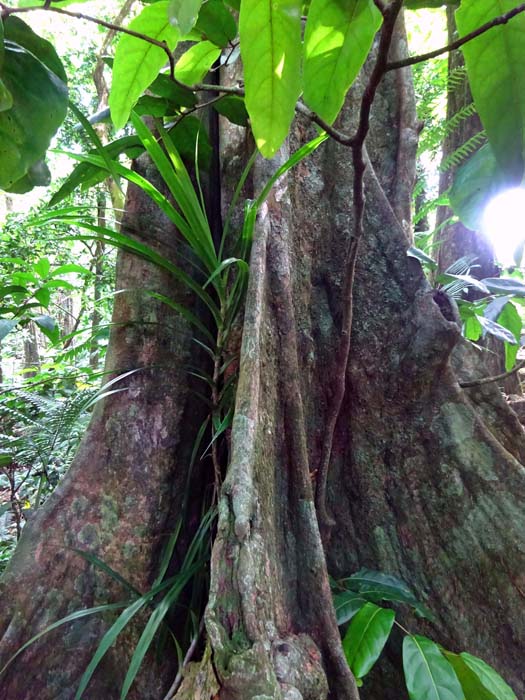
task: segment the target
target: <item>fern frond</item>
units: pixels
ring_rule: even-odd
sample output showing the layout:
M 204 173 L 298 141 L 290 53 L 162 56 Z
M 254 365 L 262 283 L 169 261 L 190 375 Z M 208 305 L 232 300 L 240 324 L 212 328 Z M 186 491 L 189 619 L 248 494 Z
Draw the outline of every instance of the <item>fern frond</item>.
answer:
M 446 172 L 452 168 L 456 168 L 471 155 L 483 145 L 485 144 L 487 140 L 485 131 L 484 130 L 475 134 L 445 159 L 440 167 L 440 172 Z

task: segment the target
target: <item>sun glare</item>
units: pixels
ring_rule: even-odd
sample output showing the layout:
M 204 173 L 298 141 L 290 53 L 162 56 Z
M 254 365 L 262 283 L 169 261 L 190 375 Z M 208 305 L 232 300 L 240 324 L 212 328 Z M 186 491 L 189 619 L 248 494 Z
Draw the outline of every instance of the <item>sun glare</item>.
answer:
M 482 224 L 482 230 L 492 243 L 496 260 L 504 266 L 511 266 L 516 264 L 515 255 L 525 240 L 525 188 L 520 187 L 507 190 L 494 197 L 487 205 L 483 215 Z

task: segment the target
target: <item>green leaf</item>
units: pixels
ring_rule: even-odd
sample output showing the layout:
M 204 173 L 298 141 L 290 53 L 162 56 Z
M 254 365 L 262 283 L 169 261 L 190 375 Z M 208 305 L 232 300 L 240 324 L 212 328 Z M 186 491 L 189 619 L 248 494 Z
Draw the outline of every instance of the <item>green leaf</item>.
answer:
M 482 335 L 483 331 L 481 324 L 476 315 L 471 315 L 465 320 L 464 325 L 464 334 L 467 339 L 475 342 L 479 340 Z
M 498 164 L 505 171 L 520 180 L 524 172 L 525 132 L 525 55 L 523 51 L 523 37 L 525 33 L 525 14 L 520 14 L 505 25 L 497 26 L 462 47 L 468 74 L 470 87 L 478 113 L 485 129 Z M 517 6 L 516 0 L 463 0 L 456 14 L 456 21 L 460 37 L 465 35 L 487 22 Z
M 213 108 L 220 114 L 226 117 L 232 123 L 242 126 L 248 126 L 248 115 L 243 97 L 232 95 L 227 95 L 214 103 Z
M 102 168 L 86 163 L 79 163 L 73 170 L 69 176 L 59 189 L 52 197 L 48 206 L 54 206 L 71 194 L 76 188 L 81 186 L 85 190 L 108 178 L 108 172 L 106 168 Z M 129 158 L 135 158 L 145 150 L 137 136 L 125 136 L 114 141 L 104 146 L 104 150 L 110 159 L 116 159 L 121 153 L 125 153 Z M 88 153 L 95 154 L 99 152 L 98 149 L 94 149 Z
M 495 695 L 498 700 L 516 700 L 516 696 L 514 692 L 495 670 L 483 661 L 476 657 L 463 651 L 460 655 L 467 665 L 476 675 L 487 690 Z
M 166 52 L 159 47 L 133 36 L 122 34 L 118 43 L 113 66 L 112 88 L 109 99 L 112 120 L 117 130 L 125 125 L 129 117 L 131 110 L 143 92 L 155 79 L 167 60 Z M 141 13 L 129 24 L 129 29 L 146 35 L 159 41 L 164 41 L 172 52 L 179 40 L 179 32 L 170 23 L 167 15 L 169 0 L 161 0 L 154 4 L 145 6 Z
M 510 294 L 519 297 L 525 297 L 525 284 L 516 279 L 506 278 L 484 278 L 482 281 L 492 294 Z
M 509 301 L 504 307 L 497 320 L 498 323 L 510 332 L 514 336 L 516 343 L 505 342 L 505 367 L 506 371 L 510 371 L 514 367 L 519 347 L 522 328 L 522 319 L 515 306 Z
M 85 267 L 78 264 L 73 263 L 69 263 L 60 266 L 56 268 L 51 272 L 50 276 L 53 277 L 59 276 L 65 274 L 76 273 L 82 275 L 91 275 L 92 273 L 89 269 Z
M 175 68 L 175 75 L 176 79 L 185 84 L 190 85 L 201 82 L 220 55 L 221 49 L 214 44 L 208 41 L 204 41 L 195 44 L 183 54 L 177 62 Z
M 0 341 L 2 341 L 7 335 L 10 332 L 16 327 L 18 321 L 13 319 L 0 319 Z
M 169 134 L 177 150 L 185 161 L 194 166 L 196 149 L 197 147 L 197 159 L 199 166 L 204 169 L 208 168 L 210 164 L 212 153 L 212 147 L 207 133 L 199 119 L 192 116 L 188 116 L 174 126 L 169 132 Z
M 432 269 L 436 269 L 437 265 L 436 261 L 420 249 L 414 246 L 410 246 L 407 250 L 407 256 L 412 257 L 419 260 L 423 264 L 428 265 Z
M 193 27 L 197 19 L 203 0 L 170 0 L 168 6 L 168 16 L 171 23 L 179 32 L 181 36 L 188 34 Z
M 335 120 L 343 104 L 348 90 L 358 74 L 368 54 L 375 35 L 382 23 L 382 16 L 372 0 L 312 0 L 305 29 L 304 52 L 304 100 L 309 107 L 330 124 Z
M 202 5 L 195 28 L 202 35 L 203 39 L 207 39 L 221 48 L 225 47 L 234 40 L 237 34 L 237 25 L 231 13 L 225 6 L 222 0 L 208 0 Z
M 60 79 L 63 83 L 67 83 L 67 77 L 62 63 L 53 45 L 48 41 L 39 36 L 24 22 L 18 17 L 11 14 L 4 23 L 4 27 L 5 39 L 14 42 L 25 49 L 32 54 Z
M 333 601 L 338 625 L 340 626 L 351 620 L 360 609 L 366 604 L 367 600 L 349 591 L 343 591 L 345 592 L 335 594 Z
M 166 98 L 171 102 L 182 107 L 186 107 L 190 108 L 196 105 L 197 99 L 194 93 L 174 82 L 167 74 L 160 73 L 150 86 L 149 90 L 156 95 Z
M 27 191 L 48 178 L 48 172 L 44 165 L 39 165 L 48 147 L 52 137 L 64 119 L 67 111 L 67 89 L 65 83 L 29 50 L 22 45 L 6 38 L 3 63 L 0 73 L 2 84 L 12 97 L 12 104 L 11 108 L 0 111 L 0 188 L 6 190 Z M 15 26 L 20 40 L 27 38 L 27 44 L 32 47 L 38 37 L 22 22 L 17 22 Z M 6 37 L 9 24 L 6 22 Z M 48 42 L 41 41 L 47 46 Z
M 503 326 L 484 317 L 478 315 L 477 317 L 484 331 L 503 341 L 504 342 L 516 345 L 517 341 L 513 334 Z
M 481 228 L 481 220 L 485 207 L 489 200 L 505 187 L 505 180 L 499 168 L 490 145 L 486 144 L 481 148 L 464 164 L 457 170 L 449 195 L 450 205 L 455 213 L 468 228 L 475 231 Z
M 476 674 L 469 667 L 461 656 L 447 651 L 441 651 L 453 668 L 460 683 L 465 696 L 466 700 L 499 700 L 498 696 L 493 694 L 485 688 Z
M 240 15 L 240 43 L 244 69 L 246 104 L 258 150 L 267 158 L 273 157 L 285 139 L 294 116 L 295 105 L 301 90 L 300 72 L 301 38 L 300 2 L 296 0 L 242 0 Z
M 370 670 L 379 657 L 391 632 L 395 617 L 394 611 L 382 608 L 372 603 L 366 603 L 353 618 L 342 643 L 346 658 L 349 666 L 357 679 L 364 677 Z
M 41 315 L 33 318 L 33 321 L 38 325 L 41 330 L 49 339 L 53 343 L 59 342 L 60 334 L 58 325 L 55 319 L 47 315 Z
M 407 635 L 403 642 L 403 665 L 406 683 L 409 694 L 411 700 L 465 700 L 463 692 L 453 668 L 450 664 L 442 655 L 437 645 L 429 639 L 418 635 Z
M 45 279 L 49 275 L 50 269 L 50 262 L 48 258 L 44 257 L 38 260 L 32 267 L 32 268 L 41 278 Z
M 343 580 L 339 583 L 348 589 L 358 593 L 363 597 L 370 601 L 375 602 L 383 600 L 407 604 L 413 607 L 420 616 L 428 619 L 432 619 L 432 613 L 417 599 L 404 581 L 392 575 L 366 569 L 362 569 L 349 577 Z
M 0 112 L 2 112 L 11 109 L 13 105 L 13 97 L 11 93 L 5 85 L 1 79 L 0 82 Z
M 46 287 L 42 287 L 34 292 L 34 297 L 39 301 L 41 305 L 47 308 L 50 302 L 51 296 L 50 290 Z

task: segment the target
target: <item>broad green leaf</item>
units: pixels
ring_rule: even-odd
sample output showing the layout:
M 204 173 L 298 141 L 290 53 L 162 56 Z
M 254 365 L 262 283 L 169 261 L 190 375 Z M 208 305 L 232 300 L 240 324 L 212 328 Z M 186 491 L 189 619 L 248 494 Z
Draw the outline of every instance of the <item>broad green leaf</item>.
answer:
M 244 67 L 246 105 L 258 150 L 267 158 L 273 157 L 286 138 L 294 115 L 295 105 L 301 91 L 300 70 L 301 48 L 301 22 L 300 15 L 301 3 L 297 0 L 242 0 L 239 26 L 241 51 Z
M 475 342 L 479 340 L 482 335 L 483 331 L 481 324 L 476 315 L 472 315 L 467 318 L 464 323 L 464 334 L 467 339 Z
M 41 305 L 47 308 L 49 305 L 51 297 L 51 293 L 47 286 L 39 289 L 34 292 L 34 297 L 39 301 Z
M 348 589 L 358 593 L 363 597 L 372 602 L 376 602 L 381 600 L 385 600 L 407 604 L 413 607 L 419 615 L 428 619 L 432 619 L 432 613 L 417 599 L 404 581 L 392 575 L 366 569 L 362 569 L 349 577 L 339 582 Z
M 3 64 L 4 58 L 4 23 L 2 18 L 0 15 L 0 71 L 1 69 Z
M 193 27 L 197 19 L 203 0 L 169 0 L 168 9 L 168 16 L 171 23 L 179 32 L 181 36 L 186 35 Z
M 48 337 L 50 341 L 54 343 L 58 342 L 60 335 L 59 328 L 55 320 L 51 317 L 47 315 L 41 315 L 33 318 L 33 320 L 39 327 L 44 334 Z
M 237 25 L 231 13 L 225 6 L 222 0 L 208 0 L 202 5 L 195 28 L 201 35 L 203 39 L 208 40 L 222 48 L 226 47 L 231 42 L 234 40 L 237 34 Z
M 4 339 L 10 331 L 11 332 L 17 325 L 17 320 L 11 319 L 0 319 L 0 341 Z
M 477 676 L 485 688 L 496 696 L 498 700 L 516 700 L 516 696 L 514 692 L 495 670 L 483 661 L 476 657 L 465 652 L 459 654 L 468 666 Z
M 234 95 L 226 95 L 215 103 L 214 103 L 213 108 L 220 114 L 226 117 L 232 123 L 242 126 L 247 126 L 248 122 L 248 114 L 246 110 L 244 99 L 242 97 Z
M 340 626 L 351 620 L 354 616 L 366 603 L 366 599 L 360 597 L 356 594 L 349 591 L 345 591 L 340 593 L 335 594 L 333 600 L 338 625 Z
M 436 269 L 437 265 L 436 261 L 428 255 L 425 252 L 414 246 L 410 246 L 407 250 L 407 256 L 412 257 L 419 260 L 422 264 L 426 264 L 432 269 Z
M 506 343 L 516 345 L 517 341 L 512 332 L 498 323 L 479 315 L 477 317 L 484 331 L 492 335 Z
M 525 54 L 523 50 L 523 37 L 525 33 L 525 14 L 520 14 L 505 25 L 495 27 L 462 47 L 471 89 L 475 104 L 497 161 L 501 168 L 519 180 L 524 174 L 525 132 Z M 459 35 L 463 36 L 489 21 L 516 7 L 516 0 L 463 0 L 455 14 Z
M 122 34 L 117 45 L 113 67 L 112 86 L 109 99 L 112 121 L 117 129 L 122 128 L 128 120 L 131 110 L 143 92 L 155 79 L 167 60 L 166 52 L 159 47 L 133 36 Z M 168 8 L 169 0 L 161 0 L 154 4 L 145 6 L 141 13 L 129 24 L 129 29 L 166 43 L 171 52 L 174 49 L 180 37 L 178 30 L 170 24 L 168 17 Z
M 197 99 L 194 93 L 176 83 L 166 74 L 160 73 L 150 86 L 149 90 L 153 93 L 169 100 L 170 102 L 182 107 L 191 107 L 195 106 Z
M 24 192 L 48 179 L 48 171 L 42 161 L 51 139 L 65 117 L 67 109 L 67 89 L 65 83 L 47 66 L 52 63 L 58 72 L 59 59 L 49 43 L 36 36 L 21 20 L 12 23 L 10 18 L 5 24 L 6 37 L 3 62 L 0 72 L 0 77 L 4 90 L 4 108 L 6 91 L 12 96 L 12 106 L 0 112 L 0 188 L 10 191 Z M 8 39 L 12 30 L 18 42 Z M 37 57 L 38 53 L 42 55 L 45 62 Z
M 342 643 L 346 658 L 349 666 L 357 679 L 364 677 L 370 670 L 379 657 L 391 632 L 395 617 L 394 611 L 380 607 L 372 603 L 366 603 L 353 618 Z
M 11 109 L 13 105 L 13 97 L 1 79 L 0 81 L 0 112 L 2 112 Z
M 499 168 L 490 145 L 486 144 L 481 148 L 464 164 L 457 170 L 449 196 L 450 205 L 455 213 L 468 228 L 475 231 L 480 229 L 484 209 L 489 200 L 499 192 L 505 185 L 505 180 Z
M 177 80 L 184 84 L 191 85 L 200 82 L 209 71 L 221 53 L 221 49 L 214 44 L 208 41 L 203 41 L 195 44 L 182 55 L 175 66 L 175 76 Z
M 304 100 L 310 108 L 330 124 L 335 120 L 344 102 L 346 93 L 358 74 L 368 54 L 375 35 L 382 23 L 382 16 L 372 0 L 312 0 L 305 29 L 304 50 Z
M 43 257 L 38 260 L 31 268 L 42 278 L 46 278 L 50 271 L 50 262 L 47 257 Z
M 403 642 L 403 665 L 406 683 L 410 700 L 465 700 L 464 694 L 453 668 L 440 652 L 439 647 L 430 639 L 416 635 L 407 635 Z
M 461 656 L 447 651 L 442 651 L 445 657 L 453 668 L 460 683 L 465 696 L 466 700 L 499 700 L 499 698 L 486 689 L 476 674 L 469 667 Z
M 491 293 L 498 294 L 511 294 L 518 297 L 525 297 L 525 284 L 516 279 L 504 278 L 486 278 L 482 280 Z
M 38 35 L 24 22 L 18 17 L 11 15 L 4 21 L 4 27 L 5 39 L 13 42 L 21 46 L 36 57 L 41 62 L 63 82 L 67 83 L 67 77 L 62 63 L 52 43 L 44 39 Z
M 506 304 L 511 300 L 511 296 L 507 295 L 507 296 L 498 297 L 491 301 L 488 305 L 484 310 L 483 315 L 487 318 L 493 321 L 497 321 L 499 316 L 503 309 Z
M 50 276 L 55 277 L 64 274 L 75 273 L 83 275 L 89 275 L 93 274 L 89 269 L 85 267 L 78 264 L 73 263 L 69 263 L 60 266 L 56 268 L 51 272 Z
M 518 352 L 522 328 L 522 319 L 515 306 L 509 301 L 504 307 L 497 320 L 498 323 L 510 332 L 514 336 L 516 343 L 505 342 L 505 367 L 506 371 L 510 371 L 514 366 Z

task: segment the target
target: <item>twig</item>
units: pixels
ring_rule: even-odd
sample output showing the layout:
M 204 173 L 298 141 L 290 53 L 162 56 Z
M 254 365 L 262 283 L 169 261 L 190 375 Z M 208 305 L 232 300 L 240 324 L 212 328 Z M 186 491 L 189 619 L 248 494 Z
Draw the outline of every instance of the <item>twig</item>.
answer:
M 158 40 L 141 33 L 92 16 L 48 5 L 13 8 L 6 5 L 0 2 L 0 17 L 5 18 L 12 14 L 19 14 L 36 11 L 42 11 L 51 12 L 86 21 L 91 22 L 104 27 L 114 32 L 123 33 L 144 41 L 153 45 L 161 49 L 166 53 L 170 67 L 170 74 L 173 79 L 175 66 L 174 58 L 166 42 Z
M 383 12 L 384 20 L 381 32 L 377 59 L 361 99 L 359 122 L 356 132 L 351 141 L 354 171 L 353 199 L 354 217 L 354 231 L 348 243 L 347 256 L 347 272 L 343 294 L 343 314 L 340 343 L 336 355 L 333 372 L 333 392 L 330 398 L 330 405 L 325 428 L 325 434 L 317 478 L 315 501 L 321 533 L 327 538 L 334 523 L 326 509 L 327 479 L 332 452 L 335 429 L 345 393 L 346 377 L 351 345 L 351 335 L 353 316 L 353 290 L 356 264 L 359 242 L 364 232 L 364 211 L 365 207 L 364 176 L 366 168 L 364 145 L 370 126 L 370 112 L 378 88 L 385 73 L 388 54 L 392 41 L 396 21 L 402 5 L 402 0 L 394 0 Z
M 511 19 L 525 11 L 525 2 L 510 11 L 493 19 L 461 38 L 443 47 L 430 52 L 387 64 L 386 71 L 389 71 L 414 65 L 437 57 L 445 53 L 449 53 L 487 32 L 494 27 L 507 24 Z
M 525 360 L 521 360 L 512 370 L 497 375 L 470 381 L 462 382 L 459 384 L 461 388 L 468 388 L 485 385 L 491 383 L 499 381 L 511 376 L 516 373 L 525 366 Z
M 165 696 L 163 700 L 172 700 L 182 680 L 184 668 L 185 668 L 193 656 L 204 627 L 204 618 L 202 618 L 198 631 L 191 643 L 187 651 L 182 663 L 172 684 Z

